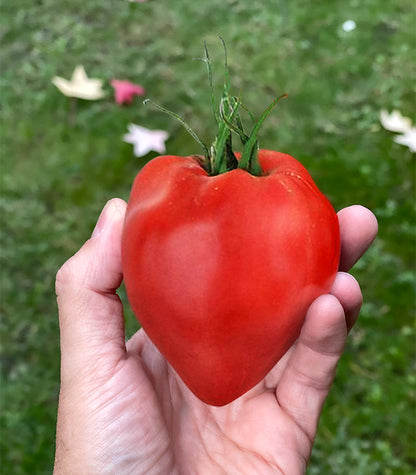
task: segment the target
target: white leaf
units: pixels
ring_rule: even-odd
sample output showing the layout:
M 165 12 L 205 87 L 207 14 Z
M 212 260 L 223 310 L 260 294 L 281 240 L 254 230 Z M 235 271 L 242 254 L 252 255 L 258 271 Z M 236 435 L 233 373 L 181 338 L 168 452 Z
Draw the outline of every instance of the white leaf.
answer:
M 414 127 L 409 130 L 407 130 L 404 134 L 396 136 L 394 139 L 395 142 L 402 145 L 407 146 L 411 152 L 416 153 L 416 128 Z
M 410 119 L 406 117 L 403 117 L 399 111 L 395 110 L 390 114 L 385 110 L 380 111 L 380 121 L 383 127 L 387 130 L 394 132 L 398 132 L 405 133 L 412 128 L 412 124 Z
M 102 80 L 94 78 L 88 78 L 84 68 L 82 65 L 78 65 L 75 69 L 70 80 L 57 76 L 52 79 L 52 82 L 65 96 L 79 98 L 89 100 L 96 100 L 101 98 L 105 95 L 102 89 Z
M 348 20 L 343 23 L 342 28 L 345 32 L 349 32 L 353 31 L 356 27 L 356 24 L 354 20 Z
M 129 124 L 128 129 L 129 132 L 123 136 L 123 141 L 134 145 L 134 156 L 140 157 L 145 155 L 152 150 L 162 154 L 166 152 L 165 141 L 169 138 L 169 134 L 165 131 L 161 130 L 152 130 L 133 124 Z

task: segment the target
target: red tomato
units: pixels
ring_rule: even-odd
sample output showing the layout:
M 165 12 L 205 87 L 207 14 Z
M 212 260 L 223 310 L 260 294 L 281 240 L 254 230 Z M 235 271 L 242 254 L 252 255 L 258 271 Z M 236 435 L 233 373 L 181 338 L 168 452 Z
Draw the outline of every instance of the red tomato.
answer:
M 135 180 L 128 205 L 122 245 L 123 273 L 129 301 L 136 316 L 149 337 L 195 395 L 210 405 L 226 405 L 260 382 L 297 339 L 307 310 L 314 299 L 330 290 L 338 268 L 340 249 L 339 227 L 336 213 L 327 199 L 319 190 L 304 167 L 291 156 L 273 151 L 259 150 L 259 162 L 263 173 L 257 177 L 239 168 L 210 177 L 196 157 L 163 156 L 152 160 L 140 171 Z

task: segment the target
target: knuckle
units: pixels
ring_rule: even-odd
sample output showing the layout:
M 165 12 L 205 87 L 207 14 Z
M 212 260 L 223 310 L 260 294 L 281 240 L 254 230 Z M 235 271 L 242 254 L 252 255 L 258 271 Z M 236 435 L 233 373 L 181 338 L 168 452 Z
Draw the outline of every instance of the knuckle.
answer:
M 93 254 L 94 250 L 94 243 L 89 239 L 78 252 L 67 260 L 60 268 L 56 274 L 55 283 L 55 290 L 57 297 L 65 288 L 72 287 L 74 284 L 78 285 L 83 282 L 90 272 L 94 262 Z
M 57 272 L 55 280 L 55 290 L 57 297 L 61 294 L 63 289 L 67 287 L 73 280 L 74 273 L 72 269 L 73 265 L 72 266 L 73 257 L 72 257 L 64 263 Z

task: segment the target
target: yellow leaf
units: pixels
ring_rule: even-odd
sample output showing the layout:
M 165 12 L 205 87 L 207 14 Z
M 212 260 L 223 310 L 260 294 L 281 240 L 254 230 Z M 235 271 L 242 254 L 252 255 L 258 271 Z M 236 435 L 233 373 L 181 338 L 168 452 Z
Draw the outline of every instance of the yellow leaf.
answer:
M 105 95 L 102 89 L 102 80 L 94 78 L 88 78 L 84 68 L 82 65 L 78 65 L 75 69 L 70 80 L 57 76 L 52 79 L 52 82 L 65 96 L 79 98 L 87 100 L 96 100 L 101 98 Z

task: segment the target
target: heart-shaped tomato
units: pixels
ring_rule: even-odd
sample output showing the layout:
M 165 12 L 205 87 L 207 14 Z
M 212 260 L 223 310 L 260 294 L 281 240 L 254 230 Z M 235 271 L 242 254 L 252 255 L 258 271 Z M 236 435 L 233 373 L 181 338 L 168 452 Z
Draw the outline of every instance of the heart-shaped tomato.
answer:
M 297 339 L 307 310 L 314 299 L 330 290 L 338 268 L 340 248 L 339 226 L 336 214 L 326 197 L 321 193 L 304 167 L 289 155 L 260 149 L 258 156 L 262 172 L 259 177 L 239 168 L 211 177 L 201 165 L 197 157 L 162 156 L 151 161 L 137 174 L 128 205 L 122 245 L 123 272 L 129 301 L 134 312 L 149 337 L 187 385 L 202 401 L 214 405 L 224 405 L 235 399 L 260 382 Z

